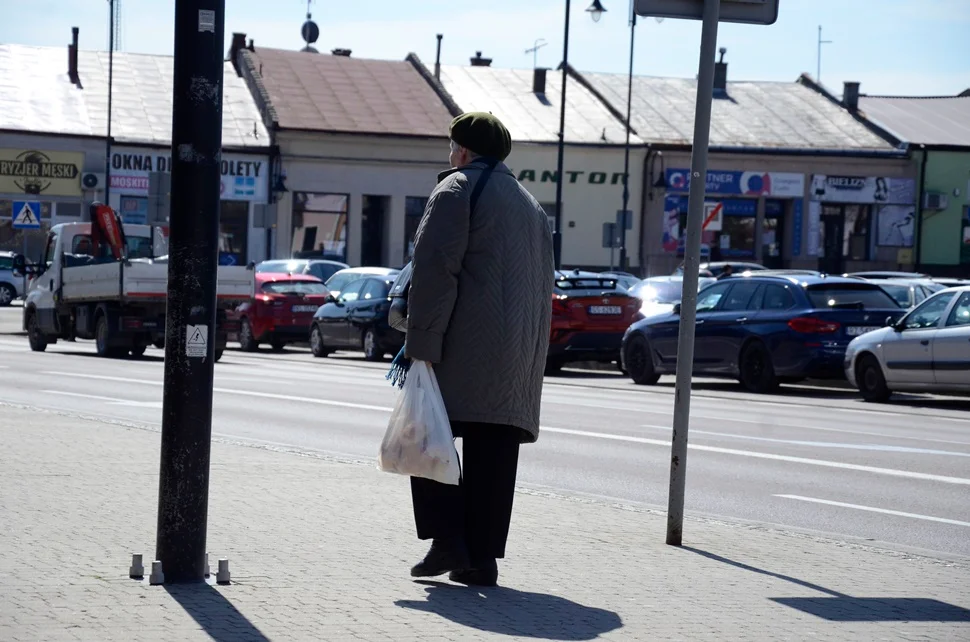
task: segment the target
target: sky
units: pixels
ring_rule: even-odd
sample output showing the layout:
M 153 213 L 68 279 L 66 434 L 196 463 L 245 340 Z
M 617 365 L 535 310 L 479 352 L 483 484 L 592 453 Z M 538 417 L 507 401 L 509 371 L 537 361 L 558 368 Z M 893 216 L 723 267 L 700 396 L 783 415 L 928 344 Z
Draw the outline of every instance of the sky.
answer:
M 779 20 L 772 27 L 721 23 L 718 46 L 727 48 L 728 80 L 794 81 L 803 72 L 816 76 L 818 27 L 823 27 L 822 63 L 821 82 L 839 96 L 844 81 L 860 81 L 862 93 L 881 95 L 954 95 L 970 88 L 970 0 L 780 0 Z M 322 53 L 338 47 L 352 49 L 354 57 L 401 60 L 412 51 L 428 64 L 435 62 L 436 34 L 443 34 L 442 63 L 466 65 L 478 50 L 497 67 L 532 68 L 534 55 L 524 52 L 540 38 L 549 43 L 538 51 L 538 66 L 555 68 L 562 59 L 565 0 L 491 0 L 487 3 L 449 0 L 312 0 L 309 8 L 322 33 L 316 46 Z M 0 43 L 66 47 L 72 26 L 79 26 L 81 49 L 108 49 L 108 0 L 0 0 Z M 586 13 L 590 0 L 572 2 L 569 61 L 578 70 L 628 73 L 630 0 L 600 0 L 607 11 L 597 24 Z M 701 26 L 698 21 L 640 18 L 635 30 L 634 72 L 638 75 L 696 77 Z M 307 14 L 307 0 L 226 0 L 226 49 L 234 32 L 245 32 L 259 46 L 292 49 L 304 47 L 299 30 Z M 137 53 L 172 54 L 174 33 L 174 0 L 115 0 L 121 4 L 121 51 Z

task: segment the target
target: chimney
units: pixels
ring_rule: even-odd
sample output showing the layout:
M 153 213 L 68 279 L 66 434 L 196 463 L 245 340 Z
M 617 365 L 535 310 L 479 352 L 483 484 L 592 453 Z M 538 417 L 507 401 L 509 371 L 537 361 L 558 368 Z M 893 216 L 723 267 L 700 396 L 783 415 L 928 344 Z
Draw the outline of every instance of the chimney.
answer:
M 727 85 L 727 70 L 728 64 L 723 60 L 727 50 L 724 46 L 719 49 L 720 58 L 715 65 L 713 86 L 714 94 L 724 96 L 727 92 L 726 83 Z
M 239 52 L 246 47 L 246 33 L 233 32 L 228 58 L 232 64 L 238 76 L 241 76 L 241 72 L 237 60 Z
M 352 49 L 340 48 L 336 48 L 331 51 L 332 55 L 336 56 L 351 57 Z
M 535 68 L 533 76 L 533 93 L 544 96 L 546 88 L 546 80 L 547 68 Z
M 253 52 L 255 51 L 254 44 L 254 39 L 250 38 L 248 41 L 248 44 L 246 48 L 250 51 Z
M 859 82 L 846 81 L 844 84 L 844 88 L 842 102 L 843 106 L 850 111 L 857 111 L 858 107 L 860 84 Z
M 471 66 L 476 67 L 489 67 L 492 62 L 492 58 L 483 58 L 480 51 L 476 51 L 476 56 L 470 59 Z
M 69 52 L 68 71 L 70 82 L 74 85 L 79 85 L 78 62 L 78 51 L 79 29 L 78 27 L 72 27 L 72 42 L 68 48 Z
M 435 63 L 434 74 L 436 80 L 440 81 L 440 76 L 441 66 L 440 62 L 441 58 L 441 47 L 443 36 L 443 34 L 437 34 L 437 50 Z

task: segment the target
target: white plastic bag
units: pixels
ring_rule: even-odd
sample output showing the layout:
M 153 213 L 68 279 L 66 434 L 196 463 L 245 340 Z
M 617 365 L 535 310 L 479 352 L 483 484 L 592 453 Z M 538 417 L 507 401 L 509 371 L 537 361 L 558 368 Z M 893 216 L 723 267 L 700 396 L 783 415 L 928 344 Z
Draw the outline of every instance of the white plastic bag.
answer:
M 448 416 L 434 372 L 427 362 L 414 361 L 410 367 L 402 391 L 398 398 L 381 445 L 378 460 L 378 468 L 383 471 L 430 479 L 446 484 L 459 485 L 460 467 Z

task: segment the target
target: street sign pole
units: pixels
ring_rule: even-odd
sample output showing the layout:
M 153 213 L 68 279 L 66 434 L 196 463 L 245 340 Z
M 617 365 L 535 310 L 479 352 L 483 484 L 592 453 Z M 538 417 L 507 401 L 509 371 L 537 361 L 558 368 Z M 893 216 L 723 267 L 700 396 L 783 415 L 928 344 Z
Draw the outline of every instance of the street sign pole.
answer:
M 666 541 L 670 545 L 682 545 L 692 370 L 694 358 L 695 329 L 699 263 L 704 207 L 715 60 L 719 14 L 719 0 L 704 0 L 703 17 L 691 166 L 683 280 L 677 356 L 675 394 Z
M 211 431 L 220 192 L 225 0 L 175 0 L 175 24 L 169 272 L 167 298 L 163 408 L 156 553 L 167 582 L 204 582 Z

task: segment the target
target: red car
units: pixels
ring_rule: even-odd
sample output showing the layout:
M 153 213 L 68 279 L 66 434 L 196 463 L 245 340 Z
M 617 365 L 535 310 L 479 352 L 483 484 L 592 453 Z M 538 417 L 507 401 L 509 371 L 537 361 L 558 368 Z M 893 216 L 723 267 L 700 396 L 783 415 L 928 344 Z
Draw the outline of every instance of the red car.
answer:
M 552 305 L 552 323 L 546 370 L 548 374 L 557 373 L 566 363 L 585 362 L 619 362 L 622 340 L 626 330 L 640 317 L 641 301 L 618 284 L 616 278 L 577 270 L 556 273 Z
M 253 298 L 235 309 L 229 317 L 239 321 L 238 335 L 229 337 L 238 341 L 243 351 L 256 351 L 261 343 L 269 343 L 275 351 L 281 351 L 288 343 L 305 342 L 315 313 L 319 307 L 325 303 L 329 292 L 324 283 L 315 277 L 304 274 L 255 273 L 255 290 Z

